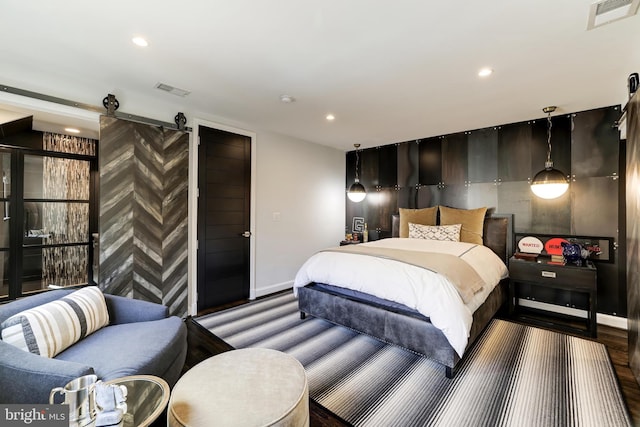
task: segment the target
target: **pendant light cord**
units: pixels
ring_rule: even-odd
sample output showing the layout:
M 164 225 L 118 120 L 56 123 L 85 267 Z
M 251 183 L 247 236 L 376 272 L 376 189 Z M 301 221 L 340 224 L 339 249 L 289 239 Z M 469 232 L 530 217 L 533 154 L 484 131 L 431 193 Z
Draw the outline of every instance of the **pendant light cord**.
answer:
M 355 182 L 359 182 L 358 165 L 359 167 L 359 150 L 360 144 L 354 144 L 356 157 L 355 172 Z
M 547 113 L 547 124 L 548 122 L 547 131 L 547 143 L 548 147 L 547 156 L 547 160 L 545 164 L 545 168 L 548 169 L 553 167 L 553 163 L 551 159 L 551 152 L 552 148 L 551 141 L 551 130 L 552 126 L 551 113 L 555 111 L 557 107 L 555 106 L 550 106 L 543 108 L 543 112 Z
M 549 112 L 548 115 L 547 119 L 548 123 L 548 137 L 547 141 L 548 145 L 547 164 L 551 162 L 551 148 L 552 150 L 551 141 L 551 131 L 552 125 L 551 116 L 551 112 Z

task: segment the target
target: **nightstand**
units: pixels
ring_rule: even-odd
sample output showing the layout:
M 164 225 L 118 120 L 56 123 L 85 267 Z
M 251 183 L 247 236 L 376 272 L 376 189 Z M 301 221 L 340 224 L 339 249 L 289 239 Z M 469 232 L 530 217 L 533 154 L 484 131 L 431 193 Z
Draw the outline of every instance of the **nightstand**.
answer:
M 340 242 L 340 246 L 343 246 L 356 244 L 363 243 L 359 240 L 344 240 Z
M 511 317 L 539 326 L 543 326 L 567 332 L 593 337 L 597 336 L 596 318 L 597 278 L 597 270 L 591 261 L 587 261 L 580 266 L 570 264 L 562 265 L 550 263 L 550 257 L 539 257 L 537 261 L 522 260 L 512 257 L 509 261 L 509 313 Z M 520 299 L 542 302 L 561 306 L 553 296 L 559 290 L 569 294 L 572 300 L 578 301 L 577 305 L 571 304 L 564 305 L 587 311 L 587 319 L 577 316 L 552 312 L 548 310 L 522 306 L 519 302 Z M 531 296 L 532 290 L 536 288 L 550 298 L 542 301 Z

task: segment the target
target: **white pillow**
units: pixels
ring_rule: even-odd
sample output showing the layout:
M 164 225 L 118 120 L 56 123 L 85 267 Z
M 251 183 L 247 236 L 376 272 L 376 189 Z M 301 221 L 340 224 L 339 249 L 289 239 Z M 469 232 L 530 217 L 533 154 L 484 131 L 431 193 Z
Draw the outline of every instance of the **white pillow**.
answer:
M 25 351 L 51 358 L 85 337 L 110 323 L 105 299 L 101 291 L 95 286 L 88 286 L 57 300 L 23 311 L 12 316 L 1 324 L 2 332 L 2 340 Z
M 409 238 L 413 238 L 444 241 L 451 241 L 460 242 L 460 236 L 461 224 L 437 226 L 433 226 L 409 223 Z

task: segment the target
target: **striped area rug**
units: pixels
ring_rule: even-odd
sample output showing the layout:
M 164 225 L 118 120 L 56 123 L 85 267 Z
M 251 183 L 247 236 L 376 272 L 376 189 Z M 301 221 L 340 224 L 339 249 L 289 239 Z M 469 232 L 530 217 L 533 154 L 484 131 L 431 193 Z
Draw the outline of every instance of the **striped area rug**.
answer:
M 492 321 L 453 379 L 446 379 L 443 367 L 414 353 L 317 318 L 300 319 L 296 299 L 287 293 L 195 319 L 203 326 L 235 348 L 258 347 L 276 349 L 293 355 L 304 365 L 308 376 L 310 396 L 317 402 L 355 426 L 623 426 L 632 424 L 605 346 L 596 342 L 496 319 Z

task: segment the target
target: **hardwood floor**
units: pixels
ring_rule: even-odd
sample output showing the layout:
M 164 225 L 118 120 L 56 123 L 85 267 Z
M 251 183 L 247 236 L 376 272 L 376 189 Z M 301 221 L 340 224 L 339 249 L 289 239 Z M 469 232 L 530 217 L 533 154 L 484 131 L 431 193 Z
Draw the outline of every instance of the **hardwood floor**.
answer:
M 628 366 L 627 339 L 627 331 L 606 326 L 598 325 L 598 336 L 597 341 L 606 345 L 634 425 L 640 426 L 640 387 Z M 184 369 L 185 372 L 200 361 L 233 348 L 201 326 L 194 322 L 192 318 L 187 318 L 186 323 L 188 331 L 188 351 Z M 348 426 L 349 424 L 310 399 L 310 426 L 324 427 Z

